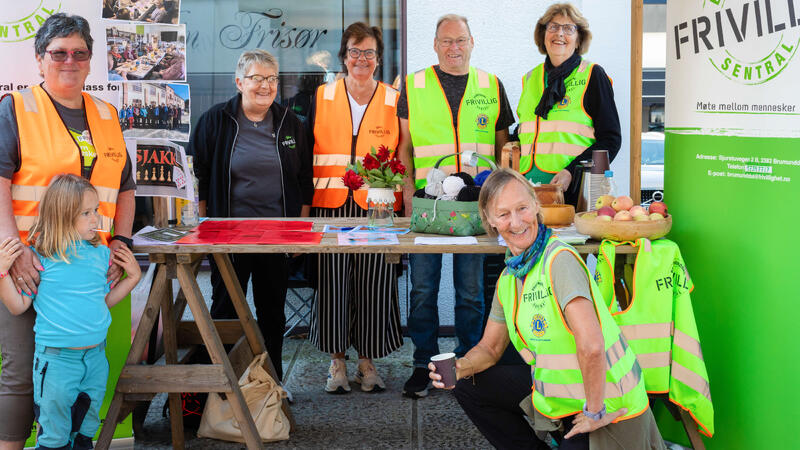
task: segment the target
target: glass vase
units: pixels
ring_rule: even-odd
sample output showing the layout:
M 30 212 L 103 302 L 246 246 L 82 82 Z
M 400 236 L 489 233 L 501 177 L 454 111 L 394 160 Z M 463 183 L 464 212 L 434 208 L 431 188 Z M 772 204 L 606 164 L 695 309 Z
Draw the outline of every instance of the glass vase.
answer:
M 368 213 L 367 211 L 368 226 L 373 227 L 393 227 L 393 205 L 395 201 L 394 190 L 390 188 L 369 188 L 367 192 Z

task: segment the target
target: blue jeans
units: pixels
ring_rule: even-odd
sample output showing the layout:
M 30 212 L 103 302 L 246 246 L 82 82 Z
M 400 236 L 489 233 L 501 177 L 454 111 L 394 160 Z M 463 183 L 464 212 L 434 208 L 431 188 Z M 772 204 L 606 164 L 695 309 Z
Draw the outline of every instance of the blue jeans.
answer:
M 34 410 L 41 429 L 37 439 L 37 447 L 59 448 L 69 444 L 76 433 L 92 438 L 100 427 L 99 412 L 104 398 L 109 370 L 109 366 L 105 353 L 105 342 L 92 348 L 79 350 L 48 347 L 37 344 L 35 348 L 33 373 L 34 395 Z
M 438 297 L 441 274 L 442 254 L 410 254 L 411 302 L 411 309 L 408 319 L 408 330 L 415 347 L 413 358 L 415 367 L 427 367 L 431 357 L 439 353 L 438 340 L 439 319 L 438 310 Z M 454 352 L 460 357 L 479 342 L 482 333 L 482 325 L 484 310 L 483 254 L 453 254 L 453 283 L 455 290 L 455 332 L 458 339 L 458 345 Z

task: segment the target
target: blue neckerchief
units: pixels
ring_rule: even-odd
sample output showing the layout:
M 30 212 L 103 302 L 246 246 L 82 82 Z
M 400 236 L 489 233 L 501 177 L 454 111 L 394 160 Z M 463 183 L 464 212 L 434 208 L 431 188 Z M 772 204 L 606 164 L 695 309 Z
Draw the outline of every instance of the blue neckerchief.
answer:
M 539 222 L 536 241 L 526 251 L 519 255 L 513 256 L 508 248 L 506 254 L 505 262 L 508 272 L 519 279 L 523 279 L 529 273 L 540 258 L 553 231 Z

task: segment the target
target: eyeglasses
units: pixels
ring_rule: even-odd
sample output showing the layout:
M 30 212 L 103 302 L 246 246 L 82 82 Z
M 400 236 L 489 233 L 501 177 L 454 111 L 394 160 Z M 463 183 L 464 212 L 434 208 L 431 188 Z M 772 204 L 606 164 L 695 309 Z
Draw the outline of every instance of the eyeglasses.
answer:
M 54 62 L 62 62 L 66 61 L 68 57 L 72 57 L 73 61 L 84 61 L 88 60 L 91 56 L 91 52 L 88 50 L 76 50 L 72 51 L 60 50 L 48 50 L 44 52 L 49 54 L 51 58 Z
M 354 59 L 360 59 L 361 55 L 364 55 L 365 59 L 370 60 L 374 59 L 377 55 L 376 50 L 371 49 L 363 50 L 356 48 L 348 48 L 347 51 L 349 56 Z
M 245 76 L 244 78 L 251 80 L 257 84 L 261 84 L 265 81 L 270 85 L 274 86 L 278 84 L 279 77 L 274 75 L 270 76 L 265 76 L 256 74 L 254 75 Z
M 573 35 L 578 30 L 578 26 L 574 24 L 559 24 L 555 22 L 548 22 L 546 29 L 547 31 L 553 33 L 558 33 L 561 29 L 565 35 Z
M 451 39 L 437 39 L 440 44 L 444 47 L 448 48 L 455 44 L 460 48 L 466 46 L 470 39 L 466 37 L 462 37 L 455 40 Z

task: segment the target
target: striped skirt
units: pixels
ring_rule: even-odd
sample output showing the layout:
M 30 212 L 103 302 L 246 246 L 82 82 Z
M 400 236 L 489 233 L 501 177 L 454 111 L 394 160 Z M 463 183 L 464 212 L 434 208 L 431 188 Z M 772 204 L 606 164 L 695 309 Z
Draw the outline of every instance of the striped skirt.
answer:
M 319 350 L 328 353 L 344 352 L 352 345 L 359 354 L 369 358 L 382 358 L 401 346 L 403 342 L 398 301 L 397 264 L 386 264 L 383 254 L 319 254 L 318 283 L 318 292 L 313 306 L 310 339 Z M 349 196 L 346 203 L 338 208 L 314 208 L 313 214 L 317 217 L 365 217 L 366 213 Z

